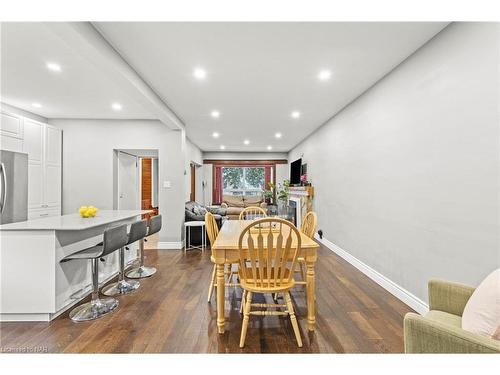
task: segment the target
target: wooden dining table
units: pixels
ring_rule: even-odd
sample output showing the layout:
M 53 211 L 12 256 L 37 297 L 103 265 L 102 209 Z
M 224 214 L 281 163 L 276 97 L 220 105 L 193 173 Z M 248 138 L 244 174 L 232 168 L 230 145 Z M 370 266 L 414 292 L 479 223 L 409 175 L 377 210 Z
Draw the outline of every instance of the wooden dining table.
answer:
M 251 223 L 247 220 L 226 220 L 223 225 L 212 247 L 212 254 L 215 265 L 216 263 L 217 289 L 217 321 L 218 331 L 220 334 L 224 333 L 225 325 L 225 269 L 224 265 L 228 263 L 236 263 L 240 260 L 239 251 L 239 237 L 245 227 Z M 315 299 L 315 264 L 317 260 L 317 250 L 319 246 L 314 240 L 306 236 L 304 233 L 300 232 L 301 236 L 301 247 L 299 256 L 304 258 L 306 263 L 306 283 L 307 309 L 308 329 L 314 332 L 316 319 Z M 242 249 L 247 250 L 247 241 L 243 240 Z M 292 243 L 292 247 L 297 247 L 295 238 Z

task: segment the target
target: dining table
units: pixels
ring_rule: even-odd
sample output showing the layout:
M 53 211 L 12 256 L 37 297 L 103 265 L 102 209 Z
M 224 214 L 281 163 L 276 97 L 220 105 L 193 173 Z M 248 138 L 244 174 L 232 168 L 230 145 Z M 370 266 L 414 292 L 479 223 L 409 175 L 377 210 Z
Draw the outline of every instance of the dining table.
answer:
M 219 334 L 223 334 L 225 329 L 225 264 L 232 263 L 238 263 L 240 258 L 239 238 L 244 228 L 252 222 L 248 220 L 226 220 L 223 224 L 217 237 L 212 247 L 212 260 L 216 265 L 217 293 L 217 325 Z M 299 257 L 305 258 L 306 268 L 306 290 L 308 330 L 314 331 L 316 322 L 315 293 L 315 264 L 317 260 L 317 250 L 320 246 L 312 239 L 299 230 L 301 238 L 301 243 Z M 247 241 L 242 240 L 242 251 L 247 250 Z M 293 235 L 292 247 L 297 247 L 297 239 Z

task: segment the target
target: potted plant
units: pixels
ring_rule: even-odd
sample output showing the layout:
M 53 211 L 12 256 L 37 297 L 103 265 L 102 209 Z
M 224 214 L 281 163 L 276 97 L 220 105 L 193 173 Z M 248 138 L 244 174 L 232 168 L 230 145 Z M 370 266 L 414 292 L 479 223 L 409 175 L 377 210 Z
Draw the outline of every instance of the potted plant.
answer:
M 301 175 L 300 179 L 302 187 L 303 186 L 311 186 L 311 182 L 309 180 L 308 182 L 307 174 L 302 174 L 304 175 Z
M 275 184 L 271 182 L 268 183 L 269 187 L 269 190 L 265 190 L 263 193 L 266 198 L 275 203 L 277 203 L 278 209 L 278 213 L 281 214 L 287 211 L 288 200 L 289 194 L 289 188 L 290 184 L 288 179 L 285 179 L 281 185 L 281 183 Z

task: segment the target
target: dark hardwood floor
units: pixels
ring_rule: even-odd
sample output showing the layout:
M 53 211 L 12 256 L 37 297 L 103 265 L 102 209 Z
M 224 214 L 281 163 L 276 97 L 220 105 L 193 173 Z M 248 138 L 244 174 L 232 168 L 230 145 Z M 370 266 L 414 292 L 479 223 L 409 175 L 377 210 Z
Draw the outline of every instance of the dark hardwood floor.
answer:
M 215 295 L 211 303 L 206 302 L 207 290 L 212 268 L 209 257 L 210 251 L 202 255 L 199 251 L 191 251 L 186 255 L 181 251 L 159 250 L 146 250 L 147 263 L 157 267 L 159 272 L 151 278 L 141 280 L 141 288 L 132 295 L 120 297 L 118 310 L 98 320 L 74 324 L 68 317 L 67 312 L 50 323 L 31 322 L 17 323 L 0 323 L 0 349 L 4 352 L 18 349 L 70 353 L 399 353 L 403 351 L 403 316 L 412 310 L 325 247 L 321 247 L 316 268 L 317 280 L 317 328 L 313 334 L 307 331 L 306 305 L 304 289 L 299 285 L 292 293 L 304 343 L 303 348 L 297 348 L 289 318 L 275 316 L 251 317 L 245 349 L 238 348 L 242 320 L 239 311 L 241 292 L 234 288 L 227 288 L 229 298 L 226 307 L 227 322 L 225 335 L 217 334 Z

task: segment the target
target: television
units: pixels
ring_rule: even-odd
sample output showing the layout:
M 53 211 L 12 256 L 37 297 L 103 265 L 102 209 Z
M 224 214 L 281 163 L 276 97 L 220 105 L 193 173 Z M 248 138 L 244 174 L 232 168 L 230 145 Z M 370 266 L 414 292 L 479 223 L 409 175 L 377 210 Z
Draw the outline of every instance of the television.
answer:
M 301 181 L 300 181 L 302 170 L 301 172 L 302 166 L 302 160 L 301 158 L 297 160 L 292 162 L 290 166 L 290 185 L 300 185 Z

